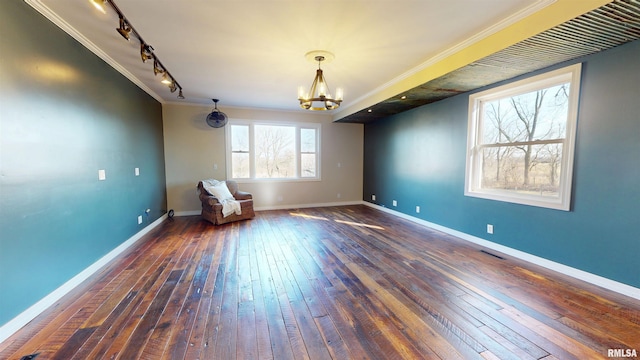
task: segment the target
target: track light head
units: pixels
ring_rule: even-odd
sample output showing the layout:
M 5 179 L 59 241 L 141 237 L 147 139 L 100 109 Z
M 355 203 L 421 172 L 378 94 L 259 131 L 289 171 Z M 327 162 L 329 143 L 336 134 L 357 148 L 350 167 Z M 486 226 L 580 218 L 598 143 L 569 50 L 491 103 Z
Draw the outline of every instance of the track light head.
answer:
M 96 9 L 104 14 L 106 14 L 106 0 L 90 0 L 91 3 Z
M 161 83 L 166 84 L 164 85 L 169 85 L 169 86 L 173 85 L 175 86 L 173 79 L 165 72 L 161 81 Z
M 154 57 L 153 52 L 153 47 L 145 43 L 141 43 L 141 48 L 140 52 L 143 63 L 146 63 L 146 61 Z
M 160 66 L 157 60 L 157 59 L 154 58 L 154 65 L 153 72 L 154 70 L 154 75 L 161 74 L 165 73 L 165 70 L 162 68 Z
M 127 20 L 123 17 L 121 16 L 119 20 L 119 28 L 116 29 L 120 35 L 128 41 L 130 40 L 130 35 L 129 35 L 131 31 L 132 30 L 130 25 Z
M 180 88 L 179 93 L 177 97 L 179 99 L 185 99 L 184 94 L 183 96 L 182 88 Z

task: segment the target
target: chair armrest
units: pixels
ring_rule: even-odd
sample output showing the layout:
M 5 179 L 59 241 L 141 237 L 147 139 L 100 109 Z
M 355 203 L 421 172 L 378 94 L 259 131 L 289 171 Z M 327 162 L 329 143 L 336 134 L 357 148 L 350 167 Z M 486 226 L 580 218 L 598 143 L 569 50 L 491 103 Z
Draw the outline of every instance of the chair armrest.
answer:
M 234 198 L 237 200 L 247 200 L 252 199 L 252 194 L 247 192 L 241 191 L 236 191 L 235 195 L 234 193 Z

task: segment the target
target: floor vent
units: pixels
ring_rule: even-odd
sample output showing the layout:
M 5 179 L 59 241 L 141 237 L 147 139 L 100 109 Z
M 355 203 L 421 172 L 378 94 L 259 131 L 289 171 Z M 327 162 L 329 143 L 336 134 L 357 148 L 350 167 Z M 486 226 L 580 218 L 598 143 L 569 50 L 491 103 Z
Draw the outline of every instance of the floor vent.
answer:
M 32 360 L 36 358 L 39 354 L 40 353 L 34 353 L 36 354 L 32 354 L 26 355 L 20 358 L 20 360 Z
M 495 254 L 489 252 L 484 250 L 480 250 L 481 252 L 494 257 L 502 260 L 505 260 L 505 258 Z

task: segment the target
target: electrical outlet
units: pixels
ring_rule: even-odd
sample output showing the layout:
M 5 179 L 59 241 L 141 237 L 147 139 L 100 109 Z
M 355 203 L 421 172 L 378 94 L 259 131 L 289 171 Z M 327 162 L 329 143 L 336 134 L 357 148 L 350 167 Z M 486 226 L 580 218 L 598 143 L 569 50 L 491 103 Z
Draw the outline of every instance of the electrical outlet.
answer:
M 137 219 L 138 220 L 138 224 L 142 224 L 143 219 L 142 216 L 143 215 L 139 215 Z
M 416 213 L 420 213 L 420 206 L 416 206 Z
M 337 198 L 341 198 L 341 194 L 339 192 L 337 195 Z
M 135 169 L 134 167 L 134 174 L 135 176 L 139 176 L 140 174 L 140 170 L 137 166 Z
M 394 200 L 393 199 L 392 204 L 395 208 L 397 206 L 397 202 L 398 201 Z
M 373 194 L 371 196 L 372 201 L 375 201 L 376 200 L 376 196 L 377 195 Z
M 494 226 L 491 224 L 487 224 L 487 233 L 489 234 L 493 234 L 494 232 Z
M 101 181 L 106 180 L 106 171 L 101 169 L 102 170 L 98 170 L 98 181 L 99 179 Z

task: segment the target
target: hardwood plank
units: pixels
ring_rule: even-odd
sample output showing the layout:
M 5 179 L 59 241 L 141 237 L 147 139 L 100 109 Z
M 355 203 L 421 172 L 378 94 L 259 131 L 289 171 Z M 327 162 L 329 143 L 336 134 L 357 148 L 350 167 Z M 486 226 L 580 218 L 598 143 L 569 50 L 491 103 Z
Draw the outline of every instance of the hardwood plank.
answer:
M 274 359 L 293 359 L 294 357 L 292 346 L 288 339 L 287 330 L 280 306 L 274 278 L 276 274 L 272 274 L 270 265 L 268 259 L 272 250 L 266 244 L 269 240 L 264 227 L 267 223 L 266 219 L 269 214 L 265 214 L 265 218 L 256 219 L 251 222 L 257 223 L 259 229 L 254 240 L 256 243 L 256 252 L 262 292 L 262 297 L 267 317 L 267 322 L 272 351 Z
M 184 270 L 172 270 L 169 276 L 164 283 L 149 306 L 146 310 L 139 323 L 129 338 L 128 342 L 121 352 L 121 356 L 128 358 L 139 358 L 139 353 L 147 342 L 149 336 L 157 326 L 158 321 L 168 302 L 171 295 L 175 288 L 177 283 L 184 273 Z
M 188 343 L 190 344 L 184 357 L 190 359 L 195 359 L 199 358 L 204 349 L 208 347 L 206 336 L 210 321 L 210 316 L 212 315 L 213 293 L 217 278 L 219 265 L 222 257 L 222 253 L 224 242 L 223 233 L 219 232 L 214 232 L 210 227 L 205 227 L 202 232 L 202 241 L 209 241 L 209 245 L 214 248 L 212 256 L 211 263 L 209 267 L 206 281 L 202 289 L 202 297 L 200 301 L 200 305 L 197 311 L 196 321 L 191 332 L 191 336 Z

